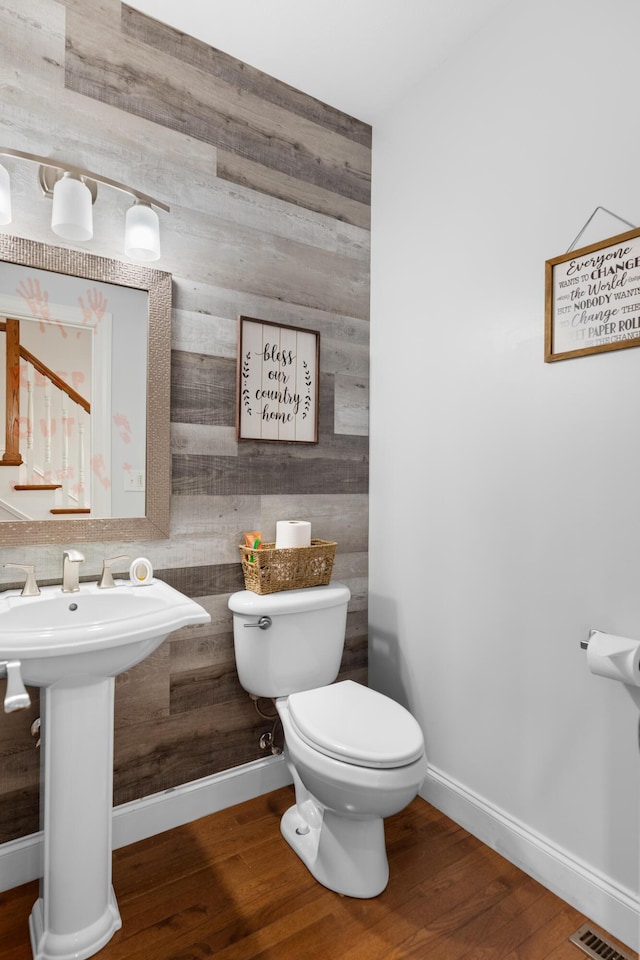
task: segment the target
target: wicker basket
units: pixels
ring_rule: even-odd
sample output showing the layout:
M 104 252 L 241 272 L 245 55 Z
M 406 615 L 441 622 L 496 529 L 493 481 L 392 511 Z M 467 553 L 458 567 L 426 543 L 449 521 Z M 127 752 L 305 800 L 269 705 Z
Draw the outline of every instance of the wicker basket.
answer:
M 275 543 L 263 543 L 258 550 L 240 544 L 241 559 L 246 589 L 261 595 L 287 590 L 328 584 L 331 578 L 337 544 L 336 542 L 313 539 L 309 547 L 275 549 Z

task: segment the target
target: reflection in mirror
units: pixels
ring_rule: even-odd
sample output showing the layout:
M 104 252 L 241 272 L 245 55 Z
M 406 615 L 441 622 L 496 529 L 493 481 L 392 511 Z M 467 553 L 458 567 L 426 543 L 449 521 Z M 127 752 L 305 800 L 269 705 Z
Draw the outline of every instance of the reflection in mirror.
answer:
M 168 536 L 170 467 L 169 448 L 169 393 L 171 274 L 149 268 L 7 236 L 0 236 L 0 543 L 11 544 L 106 540 L 145 540 Z

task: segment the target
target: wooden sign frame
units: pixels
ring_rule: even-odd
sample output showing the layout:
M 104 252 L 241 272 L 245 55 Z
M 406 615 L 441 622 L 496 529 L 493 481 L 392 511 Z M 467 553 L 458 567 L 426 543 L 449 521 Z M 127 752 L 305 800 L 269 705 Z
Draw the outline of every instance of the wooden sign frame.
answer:
M 640 229 L 635 229 L 546 261 L 545 272 L 545 362 L 549 362 L 640 346 Z
M 320 364 L 320 335 L 317 331 L 241 316 L 238 320 L 237 398 L 236 411 L 236 435 L 238 440 L 255 440 L 276 442 L 318 443 L 319 376 Z

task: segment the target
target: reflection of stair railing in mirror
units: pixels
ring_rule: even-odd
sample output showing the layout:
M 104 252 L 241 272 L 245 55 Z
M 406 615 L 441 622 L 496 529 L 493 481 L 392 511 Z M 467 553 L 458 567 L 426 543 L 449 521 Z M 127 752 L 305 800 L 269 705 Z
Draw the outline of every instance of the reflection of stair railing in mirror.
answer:
M 15 480 L 9 484 L 10 492 L 0 503 L 0 507 L 15 518 L 41 520 L 67 514 L 89 514 L 90 510 L 85 484 L 85 417 L 90 422 L 91 404 L 67 382 L 21 342 L 20 321 L 8 317 L 0 325 L 6 341 L 5 361 L 6 395 L 4 452 L 0 465 L 10 468 L 15 472 Z

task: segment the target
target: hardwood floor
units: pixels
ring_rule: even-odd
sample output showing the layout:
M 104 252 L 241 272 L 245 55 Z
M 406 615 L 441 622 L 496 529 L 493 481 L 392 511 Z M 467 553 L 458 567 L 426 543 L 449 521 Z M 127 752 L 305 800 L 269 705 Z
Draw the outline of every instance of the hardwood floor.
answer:
M 317 884 L 280 835 L 278 818 L 293 801 L 293 788 L 287 787 L 114 852 L 113 880 L 124 926 L 98 955 L 101 960 L 279 960 L 395 960 L 399 958 L 429 958 L 433 960 L 578 960 L 585 955 L 567 940 L 586 918 L 419 798 L 400 814 L 385 822 L 391 877 L 386 891 L 374 900 L 356 900 L 340 896 Z M 31 960 L 27 918 L 38 891 L 36 881 L 0 895 L 0 960 Z

